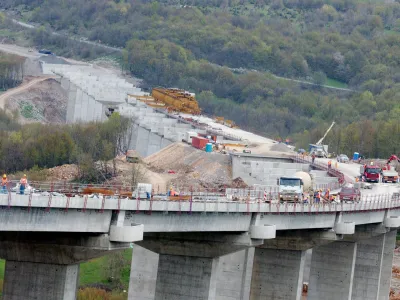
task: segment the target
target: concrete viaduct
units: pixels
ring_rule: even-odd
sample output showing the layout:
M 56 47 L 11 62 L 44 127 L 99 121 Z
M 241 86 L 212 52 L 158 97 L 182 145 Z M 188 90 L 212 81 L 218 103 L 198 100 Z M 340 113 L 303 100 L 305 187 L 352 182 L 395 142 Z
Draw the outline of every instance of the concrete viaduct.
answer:
M 194 299 L 222 300 L 247 299 L 275 299 L 300 300 L 305 266 L 305 250 L 313 249 L 310 272 L 308 299 L 314 300 L 363 299 L 388 299 L 394 246 L 396 237 L 396 230 L 400 225 L 400 200 L 395 193 L 365 198 L 358 203 L 316 204 L 273 204 L 254 201 L 236 202 L 220 198 L 185 201 L 111 199 L 92 199 L 85 197 L 77 197 L 8 194 L 0 196 L 0 257 L 6 259 L 3 299 L 29 300 L 34 299 L 70 300 L 75 299 L 78 279 L 79 263 L 115 251 L 127 248 L 134 241 L 129 299 L 181 300 Z

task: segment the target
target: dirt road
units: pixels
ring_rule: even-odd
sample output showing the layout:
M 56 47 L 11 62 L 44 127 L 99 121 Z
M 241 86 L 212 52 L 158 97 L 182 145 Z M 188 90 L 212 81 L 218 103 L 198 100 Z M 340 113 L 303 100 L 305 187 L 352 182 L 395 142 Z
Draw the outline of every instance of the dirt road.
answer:
M 4 93 L 0 95 L 0 107 L 1 109 L 5 109 L 5 105 L 8 98 L 11 96 L 19 93 L 34 86 L 36 84 L 50 78 L 54 78 L 54 76 L 45 76 L 37 78 L 36 78 L 17 87 L 9 90 Z

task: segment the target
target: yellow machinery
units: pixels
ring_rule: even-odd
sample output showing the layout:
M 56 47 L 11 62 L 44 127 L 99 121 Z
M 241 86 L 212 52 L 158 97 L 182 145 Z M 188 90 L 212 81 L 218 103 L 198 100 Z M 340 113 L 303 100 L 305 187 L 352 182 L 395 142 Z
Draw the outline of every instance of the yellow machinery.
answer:
M 128 95 L 135 98 L 139 101 L 143 102 L 152 107 L 162 108 L 166 108 L 170 111 L 173 111 L 197 115 L 201 113 L 201 109 L 199 108 L 198 103 L 194 97 L 189 93 L 183 90 L 171 88 L 167 89 L 163 88 L 154 88 L 152 91 L 152 96 L 148 96 Z
M 202 113 L 195 98 L 189 93 L 179 89 L 175 89 L 169 88 L 170 89 L 158 88 L 154 88 L 152 91 L 152 95 L 156 102 L 160 102 L 164 103 L 166 107 L 173 111 L 176 111 L 196 115 Z
M 156 108 L 164 108 L 165 106 L 165 104 L 160 102 L 156 102 L 154 98 L 152 96 L 148 95 L 140 95 L 128 94 L 129 97 L 132 97 L 139 101 L 146 103 L 148 106 Z
M 233 122 L 235 121 L 229 120 L 225 120 L 224 117 L 217 117 L 219 116 L 215 117 L 215 121 L 220 124 L 222 124 L 231 128 L 240 128 Z

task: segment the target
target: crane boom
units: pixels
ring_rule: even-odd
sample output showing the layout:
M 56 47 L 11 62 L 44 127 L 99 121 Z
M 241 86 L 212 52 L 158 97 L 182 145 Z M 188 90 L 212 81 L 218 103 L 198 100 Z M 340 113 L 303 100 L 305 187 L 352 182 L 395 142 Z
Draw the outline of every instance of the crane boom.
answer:
M 325 133 L 323 137 L 315 144 L 317 145 L 321 145 L 323 141 L 334 125 L 336 123 L 333 121 L 331 125 Z

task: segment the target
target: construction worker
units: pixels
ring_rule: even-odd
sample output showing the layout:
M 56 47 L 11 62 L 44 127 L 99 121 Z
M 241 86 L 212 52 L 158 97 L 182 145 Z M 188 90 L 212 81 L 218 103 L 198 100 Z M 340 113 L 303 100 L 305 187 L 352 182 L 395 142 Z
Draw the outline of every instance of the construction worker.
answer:
M 338 169 L 338 162 L 336 160 L 335 164 L 335 168 Z
M 26 187 L 27 185 L 27 177 L 25 173 L 24 176 L 21 178 L 20 183 L 20 194 L 23 195 Z
M 175 196 L 176 194 L 176 193 L 173 188 L 172 186 L 170 187 L 169 196 Z
M 321 196 L 322 192 L 321 188 L 318 192 L 317 190 L 316 197 L 315 201 L 316 199 L 316 203 L 320 203 Z
M 328 169 L 331 169 L 332 163 L 332 162 L 330 159 L 328 162 Z
M 328 200 L 330 199 L 330 189 L 328 188 L 325 193 L 325 199 Z
M 1 193 L 7 193 L 7 187 L 8 181 L 7 176 L 5 173 L 2 178 L 1 185 Z

